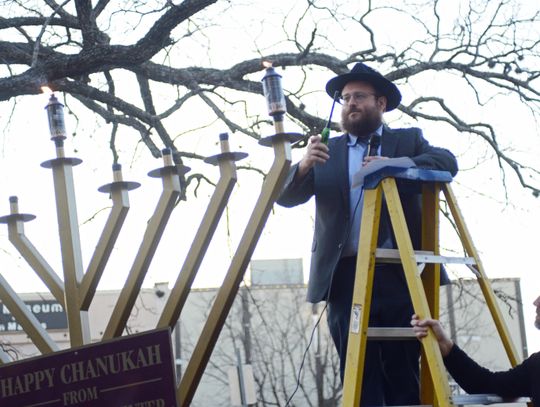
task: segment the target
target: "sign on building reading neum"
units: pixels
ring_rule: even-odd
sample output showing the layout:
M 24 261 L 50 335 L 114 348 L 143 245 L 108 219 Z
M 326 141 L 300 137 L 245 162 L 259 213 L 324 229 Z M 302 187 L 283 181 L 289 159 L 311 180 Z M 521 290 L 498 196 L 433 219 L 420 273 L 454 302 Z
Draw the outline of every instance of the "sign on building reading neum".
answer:
M 61 304 L 54 300 L 35 300 L 31 301 L 24 301 L 27 308 L 31 311 L 41 324 L 44 329 L 67 329 L 68 326 L 67 321 L 66 314 Z M 13 316 L 5 305 L 0 303 L 0 331 L 23 331 L 23 328 L 18 324 Z
M 169 329 L 161 329 L 85 346 L 8 364 L 0 368 L 0 407 L 56 407 L 60 406 L 101 407 L 177 407 L 174 369 Z

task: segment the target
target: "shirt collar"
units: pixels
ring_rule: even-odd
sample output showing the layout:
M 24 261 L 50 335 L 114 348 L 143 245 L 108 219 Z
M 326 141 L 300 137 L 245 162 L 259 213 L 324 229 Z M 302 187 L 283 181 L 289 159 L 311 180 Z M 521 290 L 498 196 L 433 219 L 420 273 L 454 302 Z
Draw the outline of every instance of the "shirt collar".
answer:
M 356 145 L 358 141 L 358 137 L 355 135 L 348 133 L 348 141 L 347 146 L 351 147 Z M 381 124 L 374 132 L 374 134 L 379 134 L 377 135 L 382 136 L 383 125 Z

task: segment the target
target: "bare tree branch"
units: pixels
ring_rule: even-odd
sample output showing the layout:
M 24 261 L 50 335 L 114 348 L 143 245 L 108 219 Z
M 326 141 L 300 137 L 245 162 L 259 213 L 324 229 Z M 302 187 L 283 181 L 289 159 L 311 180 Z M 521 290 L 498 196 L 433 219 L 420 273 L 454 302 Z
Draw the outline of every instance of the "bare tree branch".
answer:
M 235 14 L 242 5 L 212 0 L 188 0 L 177 3 L 161 0 L 146 2 L 123 0 L 120 4 L 106 0 L 74 0 L 75 16 L 65 9 L 69 1 L 46 0 L 42 6 L 28 6 L 18 1 L 0 20 L 0 30 L 11 33 L 0 41 L 0 64 L 9 75 L 0 76 L 0 101 L 10 101 L 19 96 L 40 93 L 40 87 L 46 85 L 82 102 L 84 106 L 112 124 L 109 143 L 115 161 L 119 159 L 115 147 L 117 132 L 124 127 L 131 128 L 154 156 L 160 155 L 158 145 L 171 147 L 177 160 L 190 157 L 191 152 L 180 148 L 180 138 L 186 131 L 171 128 L 170 124 L 194 103 L 204 101 L 202 117 L 212 117 L 204 124 L 221 122 L 231 130 L 251 139 L 260 139 L 260 124 L 270 121 L 251 111 L 249 99 L 263 94 L 259 76 L 263 58 L 299 79 L 286 93 L 288 117 L 308 135 L 319 133 L 327 121 L 312 109 L 319 103 L 318 95 L 323 95 L 319 77 L 345 73 L 358 61 L 369 63 L 401 87 L 412 88 L 424 78 L 458 78 L 470 97 L 460 106 L 453 106 L 436 85 L 426 94 L 398 108 L 404 116 L 421 122 L 444 123 L 453 128 L 452 137 L 468 134 L 482 139 L 497 158 L 503 185 L 507 174 L 514 174 L 522 186 L 537 195 L 540 190 L 540 169 L 504 147 L 506 138 L 490 120 L 465 120 L 463 104 L 470 103 L 486 109 L 497 100 L 509 97 L 519 98 L 535 121 L 540 115 L 539 59 L 540 41 L 534 33 L 540 22 L 540 9 L 532 7 L 519 9 L 520 0 L 500 0 L 496 2 L 468 1 L 452 15 L 443 12 L 439 1 L 403 5 L 375 0 L 357 4 L 338 1 L 331 4 L 310 0 L 292 7 L 277 27 L 283 32 L 271 31 L 276 40 L 270 46 L 253 38 L 253 47 L 240 55 L 231 54 L 225 65 L 211 63 L 212 50 L 224 46 L 215 42 L 214 29 L 220 29 L 220 23 L 211 22 L 212 12 Z M 378 23 L 383 14 L 417 30 L 410 42 L 388 42 Z M 139 90 L 140 99 L 116 91 L 113 84 L 120 76 Z M 118 15 L 130 27 L 119 33 L 115 25 Z M 166 98 L 156 97 L 157 89 L 171 88 Z M 192 48 L 201 54 L 196 58 L 186 58 Z M 346 42 L 347 33 L 354 33 L 355 41 Z M 235 116 L 225 113 L 223 106 L 236 111 Z M 339 125 L 332 122 L 332 128 L 339 132 Z M 199 57 L 208 54 L 208 62 Z

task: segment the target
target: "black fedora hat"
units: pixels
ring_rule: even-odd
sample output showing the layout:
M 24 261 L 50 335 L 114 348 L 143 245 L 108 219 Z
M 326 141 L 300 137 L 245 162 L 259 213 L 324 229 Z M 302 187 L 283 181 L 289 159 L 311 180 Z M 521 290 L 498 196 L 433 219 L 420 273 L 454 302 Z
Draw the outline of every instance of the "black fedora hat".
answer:
M 355 64 L 349 73 L 336 76 L 327 82 L 326 87 L 326 91 L 329 96 L 333 98 L 336 91 L 340 93 L 347 83 L 353 81 L 361 81 L 369 83 L 382 95 L 387 97 L 387 102 L 386 111 L 390 111 L 396 108 L 399 104 L 401 100 L 401 94 L 396 85 L 387 79 L 377 71 L 370 67 L 360 62 Z

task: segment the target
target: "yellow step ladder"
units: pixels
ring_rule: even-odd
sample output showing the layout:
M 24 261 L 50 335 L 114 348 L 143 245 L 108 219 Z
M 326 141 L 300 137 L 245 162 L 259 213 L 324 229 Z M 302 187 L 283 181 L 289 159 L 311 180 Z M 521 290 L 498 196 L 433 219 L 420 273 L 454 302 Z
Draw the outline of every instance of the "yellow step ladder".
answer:
M 402 264 L 415 313 L 422 318 L 439 318 L 439 306 L 440 264 L 463 263 L 472 270 L 478 281 L 512 366 L 518 363 L 517 352 L 512 342 L 494 294 L 450 187 L 451 177 L 448 172 L 410 168 L 385 167 L 364 178 L 364 198 L 357 260 L 343 389 L 343 407 L 356 407 L 360 404 L 366 345 L 368 339 L 415 339 L 412 328 L 369 328 L 368 323 L 370 311 L 375 264 L 393 262 Z M 457 404 L 452 398 L 442 357 L 434 335 L 430 332 L 422 342 L 421 367 L 421 404 L 436 406 L 453 406 Z M 448 257 L 439 255 L 439 195 L 442 190 L 452 215 L 467 257 Z M 396 180 L 400 183 L 400 188 L 414 188 L 422 194 L 422 245 L 420 251 L 414 251 L 401 203 Z M 376 248 L 383 193 L 386 202 L 398 250 Z

